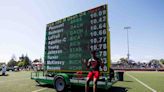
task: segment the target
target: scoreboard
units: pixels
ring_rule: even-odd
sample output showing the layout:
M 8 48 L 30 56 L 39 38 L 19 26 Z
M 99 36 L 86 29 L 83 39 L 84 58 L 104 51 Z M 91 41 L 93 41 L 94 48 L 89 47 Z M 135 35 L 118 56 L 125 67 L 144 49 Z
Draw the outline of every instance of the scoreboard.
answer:
M 105 65 L 103 70 L 106 72 L 109 71 L 110 61 L 110 44 L 108 26 L 107 9 L 107 5 L 104 5 L 88 10 L 59 20 L 51 23 L 47 24 L 46 32 L 45 47 L 45 53 L 44 57 L 45 65 L 45 69 L 49 71 L 60 71 L 67 72 L 82 71 L 86 71 L 86 62 L 91 56 L 91 51 L 95 51 L 98 53 L 98 57 L 103 61 Z M 101 67 L 100 70 L 102 71 Z

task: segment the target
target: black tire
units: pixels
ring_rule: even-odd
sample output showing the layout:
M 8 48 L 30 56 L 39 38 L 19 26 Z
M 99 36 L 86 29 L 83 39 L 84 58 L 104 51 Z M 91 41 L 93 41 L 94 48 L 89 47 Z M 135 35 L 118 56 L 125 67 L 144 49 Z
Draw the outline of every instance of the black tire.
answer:
M 54 78 L 54 88 L 55 88 L 57 92 L 64 92 L 67 86 L 66 87 L 66 83 L 63 77 L 61 76 L 56 76 L 58 77 Z
M 124 81 L 124 72 L 118 72 L 118 80 L 120 81 Z
M 115 74 L 113 69 L 110 68 L 109 79 L 110 83 L 112 80 L 112 78 L 113 80 L 115 76 L 113 75 Z

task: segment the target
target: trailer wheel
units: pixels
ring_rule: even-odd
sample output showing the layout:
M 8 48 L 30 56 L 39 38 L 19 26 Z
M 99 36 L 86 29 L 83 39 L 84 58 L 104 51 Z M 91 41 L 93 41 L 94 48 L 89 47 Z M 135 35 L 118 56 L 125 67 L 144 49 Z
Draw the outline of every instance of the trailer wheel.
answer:
M 124 75 L 123 77 L 124 73 L 125 72 L 117 72 L 118 74 L 118 80 L 120 81 L 124 81 Z
M 54 82 L 54 86 L 57 91 L 58 92 L 64 92 L 64 91 L 66 88 L 66 83 L 63 77 L 59 76 L 55 78 Z

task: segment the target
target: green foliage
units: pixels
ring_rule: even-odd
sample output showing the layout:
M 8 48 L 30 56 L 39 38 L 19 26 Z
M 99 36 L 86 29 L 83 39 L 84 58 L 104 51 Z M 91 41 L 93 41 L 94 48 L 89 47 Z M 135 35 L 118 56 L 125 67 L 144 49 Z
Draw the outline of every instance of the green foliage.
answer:
M 160 65 L 160 64 L 159 60 L 155 59 L 152 59 L 152 61 L 151 59 L 149 63 L 152 64 L 156 65 L 156 66 Z
M 23 53 L 21 57 L 19 57 L 19 61 L 17 61 L 16 62 L 15 57 L 14 55 L 8 63 L 7 66 L 10 67 L 18 66 L 21 67 L 26 67 L 30 65 L 31 65 L 31 61 L 27 55 L 25 56 L 24 57 Z
M 129 61 L 125 58 L 120 58 L 120 62 L 123 64 L 129 63 L 127 62 Z
M 153 59 L 149 61 L 152 63 L 158 63 L 160 61 L 156 59 Z
M 160 61 L 163 65 L 164 63 L 164 59 L 160 59 Z
M 24 62 L 20 61 L 19 61 L 17 65 L 20 67 L 23 67 L 24 66 Z
M 31 65 L 31 61 L 27 55 L 26 56 L 22 55 L 22 56 L 18 58 L 20 59 L 18 65 L 18 66 L 22 67 L 26 67 L 30 65 Z
M 17 65 L 17 63 L 13 58 L 8 62 L 7 66 L 9 67 L 13 67 Z

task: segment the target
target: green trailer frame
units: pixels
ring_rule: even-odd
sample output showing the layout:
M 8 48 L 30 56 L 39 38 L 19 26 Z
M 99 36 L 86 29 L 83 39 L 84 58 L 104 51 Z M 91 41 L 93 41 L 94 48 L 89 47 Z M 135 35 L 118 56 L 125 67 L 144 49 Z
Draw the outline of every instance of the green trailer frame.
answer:
M 78 86 L 85 86 L 86 82 L 86 74 L 88 73 L 80 74 L 80 75 L 76 73 L 62 73 L 58 72 L 54 73 L 53 71 L 53 76 L 49 77 L 51 76 L 45 75 L 47 74 L 43 71 L 38 72 L 40 71 L 36 72 L 32 72 L 31 75 L 31 79 L 36 81 L 39 85 L 46 84 L 53 85 L 55 89 L 59 92 L 63 92 L 64 91 L 68 88 L 70 88 L 70 87 L 75 85 Z M 110 77 L 106 77 L 110 75 L 108 74 L 102 74 L 105 76 L 100 76 L 100 77 L 97 83 L 97 88 L 99 88 L 107 90 L 112 87 L 113 84 L 117 82 L 117 81 L 121 79 L 119 78 L 122 77 L 120 78 L 124 77 L 122 75 L 120 76 L 120 74 L 122 72 L 116 72 L 115 71 L 114 76 L 110 81 Z M 93 86 L 93 82 L 91 81 L 89 85 L 91 87 Z

